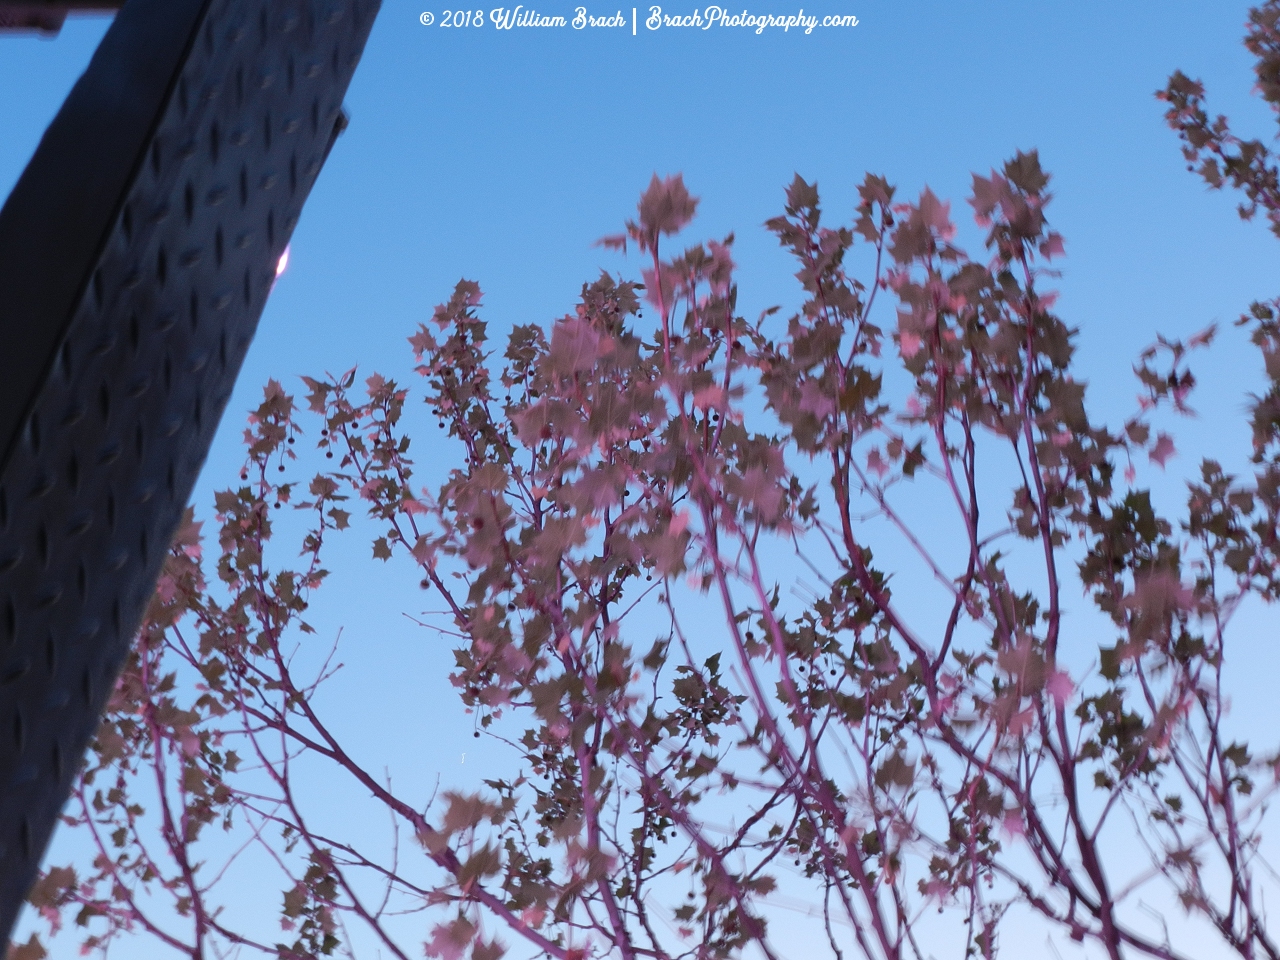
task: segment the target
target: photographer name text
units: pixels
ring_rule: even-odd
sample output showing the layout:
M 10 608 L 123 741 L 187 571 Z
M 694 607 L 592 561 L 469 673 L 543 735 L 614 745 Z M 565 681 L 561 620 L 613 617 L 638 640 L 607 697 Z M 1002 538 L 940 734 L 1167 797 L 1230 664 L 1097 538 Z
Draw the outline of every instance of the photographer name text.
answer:
M 669 29 L 688 29 L 706 31 L 716 28 L 747 30 L 761 36 L 766 30 L 778 30 L 784 33 L 794 30 L 807 35 L 820 28 L 857 26 L 860 20 L 852 14 L 820 15 L 806 14 L 802 7 L 796 14 L 753 14 L 747 9 L 737 12 L 715 5 L 695 9 L 690 13 L 671 13 L 656 5 L 649 6 L 642 16 L 638 7 L 631 8 L 629 17 L 623 10 L 593 13 L 583 6 L 574 7 L 572 16 L 542 13 L 536 9 L 518 5 L 512 8 L 498 7 L 486 12 L 482 9 L 431 11 L 422 12 L 418 20 L 422 25 L 461 29 L 491 27 L 498 30 L 570 28 L 574 30 L 605 29 L 628 29 L 636 36 L 640 29 L 651 32 Z

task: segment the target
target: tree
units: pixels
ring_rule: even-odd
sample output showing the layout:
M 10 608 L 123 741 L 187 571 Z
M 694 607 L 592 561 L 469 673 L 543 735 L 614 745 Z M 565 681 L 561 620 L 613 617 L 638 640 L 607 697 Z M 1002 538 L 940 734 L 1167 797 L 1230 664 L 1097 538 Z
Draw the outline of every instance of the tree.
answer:
M 769 228 L 797 259 L 804 307 L 786 322 L 737 316 L 731 237 L 664 254 L 697 208 L 680 177 L 652 180 L 625 232 L 604 242 L 641 256 L 642 282 L 602 275 L 559 322 L 514 328 L 501 354 L 488 340 L 478 284 L 464 280 L 411 339 L 428 407 L 461 457 L 438 492 L 416 485 L 404 415 L 410 390 L 381 376 L 308 378 L 305 410 L 274 380 L 250 420 L 241 486 L 217 494 L 217 584 L 208 581 L 194 515 L 178 538 L 65 820 L 97 846 L 93 864 L 45 870 L 30 899 L 54 928 L 73 910 L 91 951 L 141 927 L 187 957 L 215 956 L 234 946 L 285 959 L 341 953 L 358 924 L 395 958 L 418 953 L 396 911 L 425 909 L 427 956 L 492 960 L 507 950 L 562 959 L 784 956 L 768 936 L 774 897 L 802 889 L 814 905 L 812 950 L 873 959 L 927 956 L 923 935 L 948 937 L 950 955 L 995 957 L 1005 919 L 1027 911 L 1109 958 L 1188 956 L 1137 908 L 1137 892 L 1160 897 L 1216 931 L 1225 955 L 1280 957 L 1264 912 L 1259 841 L 1280 761 L 1226 736 L 1222 679 L 1232 615 L 1248 596 L 1272 602 L 1280 591 L 1280 301 L 1256 303 L 1243 319 L 1264 359 L 1269 391 L 1252 401 L 1252 472 L 1240 477 L 1204 460 L 1179 517 L 1165 517 L 1135 480 L 1136 459 L 1164 464 L 1175 448 L 1155 417 L 1188 410 L 1191 353 L 1213 341 L 1213 328 L 1184 342 L 1160 339 L 1134 367 L 1145 394 L 1138 410 L 1113 428 L 1093 419 L 1072 369 L 1074 330 L 1053 312 L 1052 264 L 1064 245 L 1046 217 L 1049 179 L 1033 151 L 974 181 L 970 203 L 987 245 L 978 261 L 956 246 L 948 206 L 928 191 L 904 204 L 884 178 L 867 176 L 853 224 L 824 226 L 817 188 L 797 176 Z M 330 545 L 354 527 L 355 502 L 373 521 L 375 560 L 417 565 L 425 588 L 446 605 L 457 658 L 451 681 L 482 729 L 514 751 L 519 771 L 475 794 L 447 790 L 424 809 L 349 754 L 313 701 L 329 667 L 303 677 L 292 659 Z M 1205 114 L 1203 87 L 1176 73 L 1162 94 L 1189 161 L 1214 188 L 1232 184 L 1280 230 L 1280 196 L 1273 154 Z M 228 925 L 218 910 L 218 871 L 201 853 L 212 826 L 238 831 L 281 871 L 285 943 Z M 313 830 L 293 772 L 304 755 L 357 782 L 414 843 L 378 852 Z M 1255 9 L 1247 35 L 1263 97 L 1280 109 L 1280 1 Z M 300 565 L 272 565 L 273 510 L 288 506 L 310 518 Z M 304 486 L 292 478 L 298 439 L 314 424 L 328 465 Z M 880 562 L 887 536 L 916 555 L 891 575 Z M 877 299 L 898 301 L 894 330 L 873 323 Z M 874 263 L 860 282 L 845 261 L 857 243 Z M 945 597 L 937 617 L 917 599 L 929 588 Z M 43 956 L 36 937 L 10 956 Z

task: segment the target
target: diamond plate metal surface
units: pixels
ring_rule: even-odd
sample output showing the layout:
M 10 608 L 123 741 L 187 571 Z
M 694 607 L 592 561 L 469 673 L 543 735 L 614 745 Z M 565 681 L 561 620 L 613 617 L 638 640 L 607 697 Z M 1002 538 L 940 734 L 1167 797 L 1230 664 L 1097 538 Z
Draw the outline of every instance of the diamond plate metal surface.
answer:
M 35 30 L 47 35 L 57 34 L 61 29 L 69 13 L 90 12 L 101 12 L 117 9 L 122 5 L 122 0 L 0 0 L 0 32 Z
M 9 275 L 0 267 L 0 570 L 0 944 L 7 938 L 138 624 L 234 383 L 301 207 L 342 123 L 341 102 L 372 25 L 379 0 L 128 0 L 84 80 L 113 84 L 111 56 L 140 56 L 140 40 L 125 31 L 159 32 L 177 47 L 158 57 L 149 76 L 164 78 L 149 121 L 138 120 L 138 95 L 120 96 L 121 129 L 142 131 L 127 144 L 102 143 L 102 165 L 124 168 L 127 175 L 93 189 L 63 180 L 76 202 L 40 194 L 58 188 L 58 179 L 34 167 L 63 150 L 62 167 L 92 178 L 98 141 L 57 119 L 0 217 L 0 261 L 9 260 Z M 36 273 L 47 256 L 68 258 L 31 281 L 12 266 L 26 255 Z M 83 122 L 101 132 L 113 122 L 95 106 Z

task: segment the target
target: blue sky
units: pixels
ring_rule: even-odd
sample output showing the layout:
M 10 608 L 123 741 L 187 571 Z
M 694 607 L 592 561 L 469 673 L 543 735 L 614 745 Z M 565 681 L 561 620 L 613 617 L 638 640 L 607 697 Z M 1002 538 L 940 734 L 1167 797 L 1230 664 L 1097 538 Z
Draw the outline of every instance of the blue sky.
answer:
M 1248 4 L 1234 0 L 1076 0 L 811 0 L 809 14 L 855 13 L 858 27 L 758 35 L 744 30 L 534 31 L 423 27 L 418 17 L 432 3 L 386 0 L 347 100 L 352 122 L 319 178 L 293 239 L 291 262 L 269 303 L 195 497 L 200 505 L 235 478 L 243 418 L 270 376 L 296 391 L 298 375 L 360 367 L 409 380 L 412 363 L 405 339 L 462 276 L 480 281 L 495 335 L 513 323 L 547 322 L 571 308 L 581 284 L 602 269 L 629 270 L 626 260 L 593 244 L 621 228 L 651 174 L 681 173 L 702 204 L 689 236 L 718 238 L 734 230 L 743 314 L 800 301 L 790 263 L 761 223 L 781 211 L 784 188 L 795 172 L 819 183 L 830 216 L 848 218 L 865 171 L 883 173 L 909 199 L 926 184 L 952 203 L 965 243 L 980 245 L 964 204 L 970 174 L 998 166 L 1017 150 L 1036 148 L 1054 179 L 1050 218 L 1067 243 L 1060 313 L 1080 330 L 1080 360 L 1094 399 L 1114 424 L 1126 414 L 1136 392 L 1129 365 L 1157 331 L 1182 337 L 1216 320 L 1227 327 L 1251 300 L 1280 293 L 1276 242 L 1261 223 L 1240 223 L 1231 196 L 1211 194 L 1187 171 L 1153 93 L 1177 67 L 1207 82 L 1213 109 L 1229 114 L 1243 134 L 1269 137 L 1275 121 L 1250 95 L 1250 60 L 1240 44 Z M 459 754 L 472 746 L 468 724 L 445 698 L 446 651 L 426 648 L 401 615 L 421 607 L 414 578 L 369 569 L 365 541 L 351 541 L 349 581 L 322 615 L 331 629 L 379 651 L 375 658 L 354 658 L 339 688 L 351 733 L 390 762 L 397 752 L 377 735 L 389 726 L 431 728 L 418 760 L 423 778 L 462 776 Z M 71 20 L 57 40 L 0 37 L 0 195 L 7 193 L 106 26 L 102 18 Z M 1244 391 L 1259 384 L 1258 361 L 1232 332 L 1202 370 L 1201 417 L 1184 433 L 1186 449 L 1237 462 L 1245 444 Z M 801 5 L 771 0 L 746 6 L 753 13 L 795 13 Z M 538 12 L 571 16 L 574 3 L 547 1 Z M 668 13 L 692 13 L 698 0 L 663 4 Z M 1175 475 L 1194 463 L 1185 455 L 1170 464 Z M 464 773 L 480 776 L 484 753 Z
M 326 369 L 407 369 L 404 339 L 462 275 L 480 281 L 494 326 L 553 318 L 569 308 L 580 283 L 602 268 L 623 269 L 626 262 L 592 244 L 620 227 L 652 173 L 681 173 L 702 204 L 691 234 L 716 237 L 736 230 L 743 311 L 796 302 L 790 264 L 760 223 L 781 210 L 782 190 L 796 172 L 820 184 L 829 216 L 848 216 L 864 171 L 883 173 L 909 198 L 926 184 L 952 202 L 965 239 L 977 240 L 963 204 L 971 172 L 995 167 L 1018 149 L 1037 148 L 1054 179 L 1053 223 L 1068 239 L 1061 312 L 1081 328 L 1082 357 L 1097 386 L 1119 376 L 1156 330 L 1174 334 L 1235 317 L 1251 298 L 1271 293 L 1276 255 L 1261 223 L 1240 224 L 1228 196 L 1210 194 L 1186 170 L 1152 93 L 1176 67 L 1208 83 L 1213 105 L 1255 133 L 1267 133 L 1270 118 L 1248 93 L 1252 77 L 1240 40 L 1247 3 L 1153 3 L 890 0 L 819 0 L 808 13 L 856 13 L 858 27 L 758 35 L 748 31 L 508 31 L 422 27 L 419 5 L 387 0 L 347 99 L 352 121 L 317 184 L 293 240 L 291 266 L 269 304 L 230 411 L 246 408 L 263 381 Z M 4 135 L 0 140 L 0 190 L 8 190 L 106 25 L 101 17 L 72 20 L 57 40 L 4 37 L 0 50 Z M 210 463 L 236 459 L 234 430 L 224 430 Z M 795 12 L 774 0 L 760 11 Z

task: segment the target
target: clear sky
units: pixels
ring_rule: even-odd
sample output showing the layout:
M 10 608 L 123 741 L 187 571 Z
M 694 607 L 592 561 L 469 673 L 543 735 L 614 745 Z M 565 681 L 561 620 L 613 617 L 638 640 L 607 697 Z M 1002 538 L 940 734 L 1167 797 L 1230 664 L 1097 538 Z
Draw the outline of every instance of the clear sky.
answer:
M 1240 223 L 1231 196 L 1210 194 L 1185 168 L 1154 93 L 1177 67 L 1208 84 L 1213 109 L 1230 115 L 1241 133 L 1270 137 L 1275 122 L 1250 94 L 1250 59 L 1240 44 L 1248 3 L 1234 0 L 807 0 L 806 14 L 856 14 L 859 25 L 812 32 L 663 29 L 630 31 L 630 8 L 586 6 L 592 15 L 622 10 L 628 26 L 612 30 L 513 30 L 425 27 L 418 16 L 441 8 L 421 0 L 386 0 L 347 100 L 352 122 L 324 168 L 293 238 L 291 263 L 270 301 L 195 496 L 200 505 L 233 480 L 241 461 L 239 433 L 268 376 L 296 391 L 299 375 L 350 368 L 412 378 L 406 338 L 462 276 L 480 281 L 494 334 L 515 322 L 547 322 L 571 309 L 581 283 L 604 269 L 629 270 L 625 260 L 594 245 L 596 238 L 619 230 L 651 175 L 680 172 L 702 203 L 690 234 L 702 238 L 736 232 L 743 315 L 799 302 L 792 266 L 761 223 L 781 212 L 783 189 L 796 172 L 819 183 L 830 216 L 849 217 L 864 172 L 882 173 L 911 198 L 926 184 L 953 204 L 964 242 L 979 246 L 964 200 L 972 171 L 985 173 L 1020 149 L 1037 148 L 1054 179 L 1050 219 L 1067 240 L 1060 313 L 1080 330 L 1080 363 L 1097 403 L 1118 423 L 1136 394 L 1129 365 L 1157 331 L 1182 337 L 1216 320 L 1228 326 L 1252 299 L 1280 294 L 1280 248 L 1261 222 Z M 368 568 L 366 542 L 351 540 L 351 577 L 320 615 L 331 633 L 345 624 L 347 642 L 378 654 L 351 662 L 334 695 L 346 702 L 352 734 L 394 759 L 378 731 L 416 724 L 438 732 L 414 745 L 423 779 L 478 777 L 486 762 L 458 760 L 473 741 L 442 680 L 449 656 L 429 648 L 400 613 L 422 607 L 414 581 Z M 0 36 L 0 196 L 7 193 L 104 30 L 104 18 L 72 19 L 57 40 Z M 1201 418 L 1187 435 L 1192 450 L 1237 461 L 1245 442 L 1244 391 L 1259 384 L 1258 362 L 1233 332 L 1202 371 Z M 800 3 L 747 0 L 751 13 L 796 13 Z M 537 11 L 572 17 L 570 0 L 547 0 Z M 663 0 L 667 13 L 691 13 L 700 0 Z

